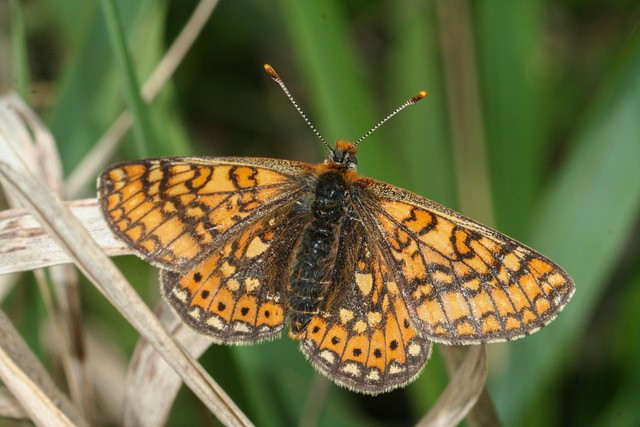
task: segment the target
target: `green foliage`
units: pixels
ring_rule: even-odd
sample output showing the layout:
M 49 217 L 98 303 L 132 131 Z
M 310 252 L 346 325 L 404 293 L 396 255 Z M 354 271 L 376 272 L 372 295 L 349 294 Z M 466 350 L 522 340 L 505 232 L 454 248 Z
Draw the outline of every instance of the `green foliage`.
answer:
M 502 357 L 489 361 L 490 391 L 504 425 L 563 424 L 569 421 L 636 424 L 640 418 L 637 397 L 640 393 L 638 290 L 640 286 L 638 233 L 640 205 L 640 51 L 637 5 L 631 1 L 608 5 L 591 2 L 502 2 L 493 0 L 471 3 L 470 23 L 477 68 L 466 71 L 477 75 L 482 121 L 496 227 L 551 257 L 566 269 L 576 281 L 577 294 L 557 320 L 537 334 L 504 346 Z M 221 1 L 202 35 L 158 101 L 140 109 L 148 128 L 128 137 L 114 161 L 138 156 L 130 142 L 146 135 L 145 147 L 151 155 L 248 155 L 320 161 L 322 147 L 260 67 L 267 61 L 277 69 L 302 107 L 328 141 L 339 138 L 356 139 L 398 105 L 423 88 L 430 97 L 396 117 L 359 146 L 359 172 L 412 190 L 454 208 L 459 205 L 455 166 L 441 27 L 435 3 L 405 0 L 360 2 L 282 0 L 278 2 Z M 31 93 L 55 137 L 68 174 L 127 105 L 121 73 L 127 70 L 130 83 L 143 82 L 189 16 L 196 2 L 115 1 L 134 71 L 117 64 L 100 3 L 71 0 L 41 0 L 28 2 L 11 16 L 22 16 L 26 34 L 17 29 L 9 33 L 15 45 L 12 70 L 16 89 L 52 87 L 44 93 Z M 203 364 L 257 425 L 297 424 L 313 381 L 313 370 L 288 338 L 252 347 L 228 348 L 214 345 L 203 357 Z M 319 422 L 324 425 L 405 424 L 419 420 L 445 386 L 448 378 L 437 353 L 416 382 L 405 389 L 375 398 L 356 395 L 332 385 Z M 130 354 L 134 340 L 130 329 L 114 322 L 117 312 L 85 282 L 84 311 L 90 322 L 110 331 L 111 344 Z M 212 422 L 198 400 L 183 390 L 177 399 L 170 425 Z M 152 306 L 159 297 L 152 268 L 137 263 L 125 272 Z M 32 308 L 11 312 L 34 349 L 38 324 L 30 317 L 48 315 Z M 24 302 L 26 295 L 19 286 L 9 300 Z M 86 196 L 95 194 L 94 187 L 87 187 Z

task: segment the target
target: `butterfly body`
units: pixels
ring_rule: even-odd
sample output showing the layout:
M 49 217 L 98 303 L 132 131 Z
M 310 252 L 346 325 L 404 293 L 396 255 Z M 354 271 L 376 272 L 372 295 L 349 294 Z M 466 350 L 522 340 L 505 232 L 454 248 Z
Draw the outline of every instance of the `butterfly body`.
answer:
M 315 184 L 314 196 L 310 206 L 306 207 L 309 211 L 308 213 L 312 218 L 302 232 L 300 243 L 291 253 L 293 268 L 288 288 L 287 303 L 291 313 L 291 335 L 295 336 L 304 330 L 313 315 L 317 314 L 322 308 L 324 298 L 333 282 L 334 267 L 338 253 L 340 234 L 344 229 L 348 209 L 346 199 L 347 193 L 346 184 L 339 172 L 328 171 L 319 175 Z
M 291 337 L 297 338 L 308 324 L 312 316 L 327 310 L 327 302 L 332 300 L 331 295 L 339 291 L 340 282 L 335 279 L 337 265 L 342 261 L 340 246 L 346 235 L 353 230 L 352 224 L 355 213 L 349 199 L 350 186 L 354 176 L 354 157 L 348 155 L 352 145 L 345 141 L 340 143 L 329 159 L 324 163 L 316 166 L 311 182 L 310 202 L 299 204 L 302 210 L 309 215 L 310 220 L 302 232 L 300 243 L 292 252 L 292 261 L 293 269 L 289 283 L 288 303 L 291 313 Z M 353 270 L 354 265 L 345 267 Z

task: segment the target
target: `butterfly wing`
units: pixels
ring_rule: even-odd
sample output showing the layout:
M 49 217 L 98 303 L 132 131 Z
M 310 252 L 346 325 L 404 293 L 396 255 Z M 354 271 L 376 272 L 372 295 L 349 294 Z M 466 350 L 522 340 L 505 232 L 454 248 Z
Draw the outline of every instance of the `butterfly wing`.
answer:
M 396 278 L 412 319 L 423 336 L 433 341 L 449 344 L 469 344 L 481 342 L 511 340 L 533 332 L 552 321 L 572 296 L 575 287 L 567 273 L 549 259 L 520 243 L 508 237 L 414 193 L 372 179 L 361 179 L 356 184 L 357 202 L 366 221 L 377 234 L 386 258 L 394 267 Z
M 325 305 L 320 312 L 312 318 L 302 334 L 294 337 L 301 340 L 300 349 L 316 368 L 337 383 L 350 389 L 367 394 L 378 394 L 407 384 L 417 377 L 431 354 L 431 344 L 419 335 L 398 287 L 395 279 L 377 245 L 368 238 L 367 232 L 360 222 L 355 222 L 352 229 L 343 233 L 337 258 L 339 262 L 336 266 L 331 291 L 325 299 Z
M 303 188 L 297 178 L 306 174 L 311 166 L 303 163 L 269 159 L 235 158 L 162 158 L 142 160 L 114 165 L 103 172 L 98 181 L 98 194 L 106 220 L 115 234 L 127 243 L 143 258 L 155 265 L 175 271 L 188 271 L 200 263 L 214 247 L 241 228 L 261 216 L 289 202 Z
M 198 331 L 208 335 L 220 343 L 250 343 L 272 338 L 280 334 L 286 319 L 286 308 L 281 293 L 288 276 L 287 271 L 291 254 L 290 249 L 299 238 L 305 223 L 301 213 L 294 210 L 290 204 L 277 209 L 244 228 L 226 241 L 220 249 L 213 252 L 200 264 L 184 274 L 163 269 L 161 278 L 163 293 L 171 305 L 184 321 Z
M 115 165 L 103 172 L 99 180 L 99 195 L 106 219 L 115 234 L 129 244 L 143 258 L 162 268 L 161 275 L 162 291 L 172 307 L 188 325 L 222 343 L 249 343 L 271 338 L 279 334 L 286 319 L 285 307 L 280 294 L 291 247 L 296 240 L 304 222 L 292 208 L 308 190 L 311 166 L 303 163 L 269 159 L 235 158 L 164 158 L 143 160 Z

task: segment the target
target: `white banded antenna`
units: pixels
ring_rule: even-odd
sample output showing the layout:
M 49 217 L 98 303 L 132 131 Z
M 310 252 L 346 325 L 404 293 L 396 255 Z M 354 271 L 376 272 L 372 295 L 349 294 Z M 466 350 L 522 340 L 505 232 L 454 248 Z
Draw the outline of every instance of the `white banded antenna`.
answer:
M 302 110 L 298 105 L 292 96 L 281 78 L 270 64 L 264 64 L 263 66 L 268 75 L 278 84 L 287 96 L 293 105 L 313 132 L 328 149 L 333 153 L 335 153 L 334 149 L 327 143 L 325 139 L 313 125 Z M 416 103 L 427 96 L 427 91 L 423 90 L 419 92 L 396 109 L 372 128 L 356 141 L 354 145 L 357 145 L 369 136 L 383 124 L 402 110 L 411 105 Z
M 292 96 L 281 78 L 272 66 L 268 64 L 264 64 L 263 66 L 268 75 L 277 83 L 285 93 L 295 108 L 300 114 L 304 120 L 314 133 L 327 148 L 332 152 L 335 150 L 327 143 L 325 139 L 313 125 L 302 110 L 298 105 Z
M 419 101 L 427 96 L 427 91 L 423 90 L 408 100 L 396 109 L 372 128 L 356 141 L 354 145 L 357 145 L 365 139 L 392 117 L 398 113 L 405 108 Z

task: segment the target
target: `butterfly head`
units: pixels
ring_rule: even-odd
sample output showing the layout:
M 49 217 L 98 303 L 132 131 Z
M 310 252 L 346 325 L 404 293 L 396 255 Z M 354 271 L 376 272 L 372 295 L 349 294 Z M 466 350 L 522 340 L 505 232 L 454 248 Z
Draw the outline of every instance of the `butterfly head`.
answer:
M 336 143 L 335 149 L 333 149 L 329 157 L 328 162 L 334 163 L 342 169 L 351 170 L 355 170 L 357 165 L 356 152 L 356 145 L 348 141 L 344 140 L 338 140 Z

